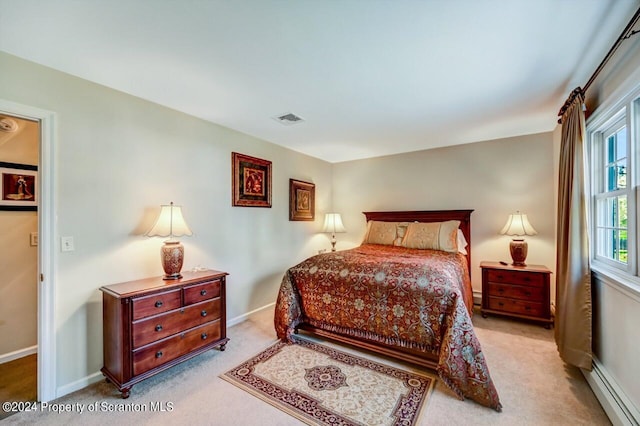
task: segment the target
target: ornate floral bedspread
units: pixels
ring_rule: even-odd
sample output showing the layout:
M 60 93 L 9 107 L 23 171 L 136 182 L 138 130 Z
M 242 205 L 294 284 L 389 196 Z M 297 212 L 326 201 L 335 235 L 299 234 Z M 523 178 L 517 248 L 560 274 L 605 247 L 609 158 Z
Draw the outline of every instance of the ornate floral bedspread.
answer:
M 391 246 L 364 244 L 358 248 L 314 256 L 289 269 L 283 278 L 276 305 L 275 326 L 278 338 L 290 339 L 295 327 L 302 322 L 327 330 L 391 345 L 415 349 L 439 355 L 437 372 L 442 380 L 461 398 L 467 397 L 499 411 L 501 406 L 471 321 L 472 294 L 466 259 L 461 254 L 430 250 L 417 250 Z

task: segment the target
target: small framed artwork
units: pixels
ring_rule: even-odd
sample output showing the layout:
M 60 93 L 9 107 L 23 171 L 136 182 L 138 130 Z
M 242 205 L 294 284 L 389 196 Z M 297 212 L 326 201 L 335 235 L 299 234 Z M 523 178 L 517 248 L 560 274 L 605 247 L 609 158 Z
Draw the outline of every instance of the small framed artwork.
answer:
M 259 207 L 271 207 L 272 199 L 272 162 L 270 161 L 232 152 L 232 206 Z
M 36 211 L 38 200 L 37 196 L 38 184 L 37 179 L 38 177 L 37 166 L 12 163 L 0 162 L 0 210 L 27 211 Z
M 292 179 L 289 180 L 290 191 L 289 204 L 290 204 L 289 215 L 289 221 L 313 221 L 315 217 L 315 184 Z

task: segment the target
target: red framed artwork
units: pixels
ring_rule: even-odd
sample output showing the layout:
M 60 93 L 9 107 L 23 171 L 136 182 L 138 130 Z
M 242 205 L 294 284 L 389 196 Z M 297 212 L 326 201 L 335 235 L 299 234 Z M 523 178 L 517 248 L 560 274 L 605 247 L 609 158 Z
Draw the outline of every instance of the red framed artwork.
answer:
M 290 206 L 289 213 L 289 221 L 313 221 L 315 217 L 315 184 L 292 179 L 290 179 L 290 193 L 289 202 Z
M 261 159 L 234 152 L 232 152 L 232 206 L 257 207 L 271 207 L 272 199 L 272 165 L 271 161 Z
M 37 195 L 38 186 L 37 179 L 38 177 L 37 166 L 12 163 L 0 162 L 0 210 L 29 211 L 36 211 L 38 202 Z

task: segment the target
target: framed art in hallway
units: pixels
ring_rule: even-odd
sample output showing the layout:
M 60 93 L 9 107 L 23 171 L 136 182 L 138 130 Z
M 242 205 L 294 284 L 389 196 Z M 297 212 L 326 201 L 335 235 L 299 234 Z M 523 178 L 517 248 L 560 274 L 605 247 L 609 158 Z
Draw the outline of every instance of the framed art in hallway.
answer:
M 271 207 L 272 199 L 272 162 L 238 153 L 232 152 L 232 206 L 257 207 Z
M 25 211 L 37 211 L 37 202 L 38 178 L 37 166 L 13 163 L 0 162 L 0 210 Z
M 289 221 L 313 221 L 315 218 L 315 184 L 293 179 L 289 179 L 290 192 L 289 203 Z

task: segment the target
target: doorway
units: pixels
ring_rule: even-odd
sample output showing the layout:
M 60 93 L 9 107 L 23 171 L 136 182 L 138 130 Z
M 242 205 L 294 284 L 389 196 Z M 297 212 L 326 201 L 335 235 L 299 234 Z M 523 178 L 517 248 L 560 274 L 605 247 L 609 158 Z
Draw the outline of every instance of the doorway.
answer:
M 56 136 L 56 113 L 45 110 L 0 99 L 0 116 L 29 123 L 36 123 L 37 152 L 36 156 L 37 176 L 35 185 L 36 209 L 0 210 L 0 212 L 13 211 L 24 213 L 35 213 L 35 224 L 28 225 L 33 229 L 24 236 L 24 229 L 17 232 L 19 240 L 20 235 L 28 240 L 29 247 L 34 248 L 36 261 L 35 276 L 29 277 L 35 282 L 36 290 L 35 316 L 36 346 L 18 349 L 13 355 L 18 360 L 32 350 L 37 360 L 37 401 L 47 402 L 56 398 L 55 353 L 55 326 L 54 303 L 55 285 L 54 266 L 54 238 L 55 232 L 53 187 L 54 177 L 53 172 L 54 144 Z M 0 126 L 10 129 L 13 123 L 0 123 Z M 17 170 L 23 170 L 19 167 L 28 164 L 8 162 L 19 166 Z M 25 195 L 24 188 L 16 193 Z M 12 153 L 17 156 L 22 154 Z M 12 336 L 13 340 L 16 332 Z
M 38 169 L 40 141 L 40 122 L 0 113 L 0 244 L 7 249 L 0 259 L 0 268 L 3 272 L 3 278 L 0 282 L 0 401 L 35 401 L 37 396 L 37 361 L 38 241 Z M 11 413 L 0 412 L 0 418 Z

